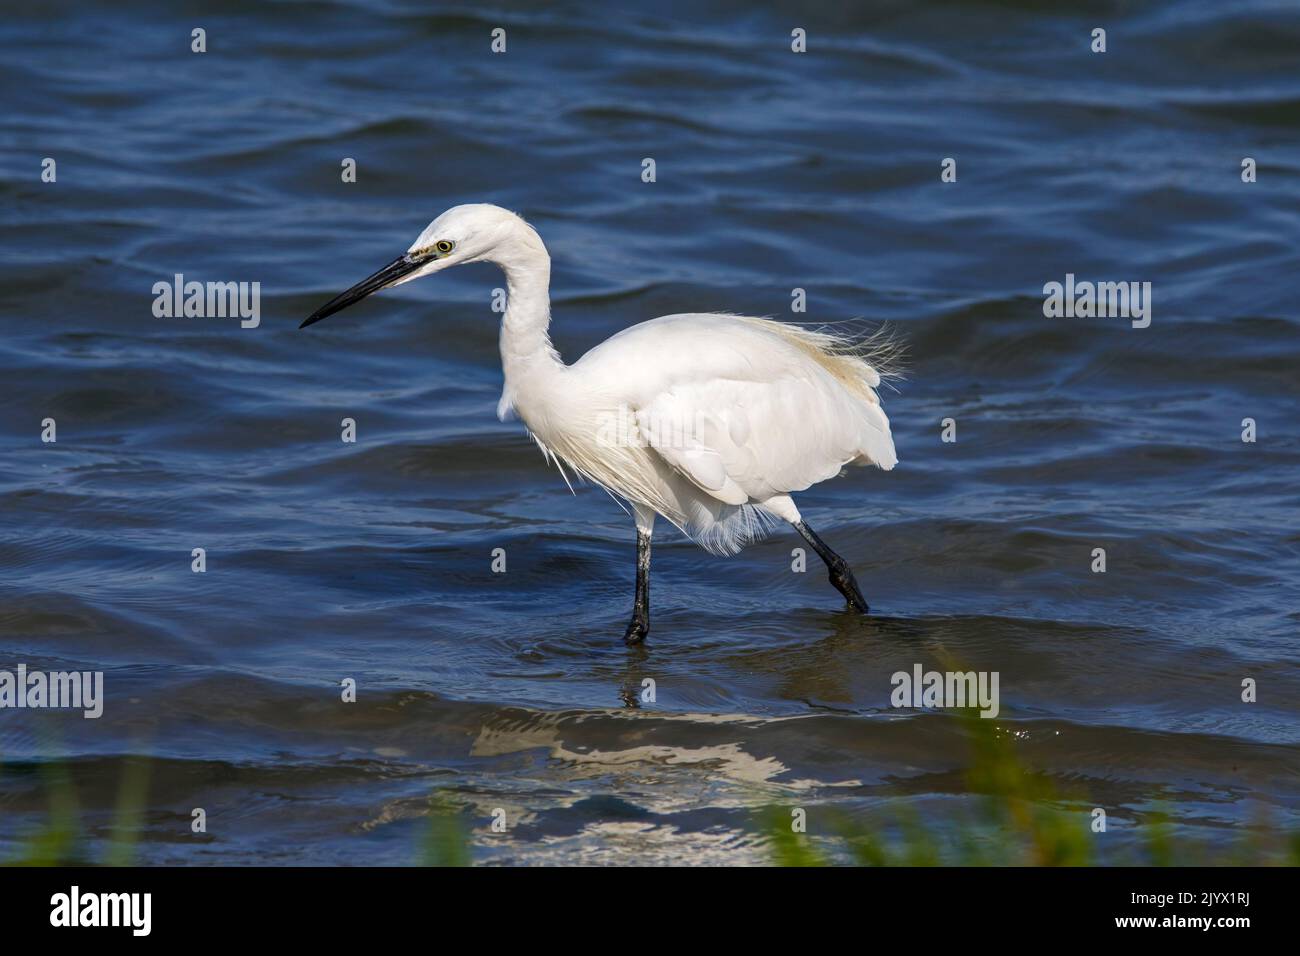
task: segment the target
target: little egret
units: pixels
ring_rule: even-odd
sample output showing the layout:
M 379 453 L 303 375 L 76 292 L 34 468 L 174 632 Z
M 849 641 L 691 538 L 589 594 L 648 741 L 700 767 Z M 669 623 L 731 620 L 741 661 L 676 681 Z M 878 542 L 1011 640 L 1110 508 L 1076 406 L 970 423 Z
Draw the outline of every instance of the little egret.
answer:
M 853 339 L 771 320 L 726 314 L 678 314 L 652 319 L 618 333 L 566 366 L 548 339 L 550 258 L 538 233 L 518 215 L 491 204 L 457 205 L 434 220 L 401 256 L 316 310 L 300 327 L 305 328 L 376 292 L 465 262 L 492 261 L 505 272 L 508 299 L 499 337 L 505 384 L 497 414 L 503 419 L 514 410 L 547 457 L 626 500 L 632 506 L 637 532 L 637 566 L 634 610 L 623 639 L 631 645 L 643 641 L 649 630 L 649 573 L 651 538 L 656 515 L 661 515 L 712 553 L 730 554 L 763 535 L 778 518 L 789 522 L 828 566 L 830 580 L 856 612 L 869 610 L 847 562 L 828 546 L 803 519 L 790 495 L 839 474 L 846 464 L 874 465 L 890 471 L 897 460 L 889 423 L 876 394 L 890 349 L 876 337 Z

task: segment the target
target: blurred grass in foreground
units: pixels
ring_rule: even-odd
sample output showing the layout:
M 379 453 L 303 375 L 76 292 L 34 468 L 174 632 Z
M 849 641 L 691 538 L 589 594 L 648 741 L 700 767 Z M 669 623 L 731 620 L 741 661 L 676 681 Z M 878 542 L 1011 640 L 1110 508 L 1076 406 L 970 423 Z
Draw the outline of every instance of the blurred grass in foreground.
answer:
M 868 824 L 839 810 L 811 805 L 804 808 L 807 833 L 795 832 L 790 805 L 768 805 L 755 814 L 757 829 L 767 840 L 773 864 L 781 866 L 824 866 L 842 864 L 877 866 L 1078 866 L 1111 865 L 1154 866 L 1193 865 L 1207 866 L 1300 865 L 1300 833 L 1284 834 L 1268 830 L 1267 821 L 1260 821 L 1228 845 L 1197 842 L 1177 837 L 1166 813 L 1149 814 L 1151 821 L 1119 831 L 1108 824 L 1107 832 L 1093 833 L 1093 805 L 1084 795 L 1058 793 L 1048 778 L 1020 764 L 1010 733 L 999 733 L 995 721 L 981 719 L 975 709 L 959 712 L 972 750 L 966 777 L 968 791 L 980 795 L 980 810 L 957 813 L 943 828 L 928 827 L 911 807 L 902 807 Z M 1102 851 L 1108 836 L 1137 833 L 1137 846 Z
M 85 865 L 128 866 L 134 864 L 134 851 L 141 827 L 148 790 L 150 765 L 147 757 L 134 755 L 124 758 L 113 819 L 108 831 L 102 859 L 91 859 L 87 847 L 89 842 L 83 832 L 76 790 L 66 762 L 55 760 L 41 763 L 38 770 L 50 801 L 50 811 L 44 824 L 20 840 L 16 856 L 0 858 L 0 864 L 15 866 L 36 866 Z
M 430 811 L 421 851 L 420 863 L 425 866 L 452 867 L 462 867 L 471 865 L 471 835 L 463 820 L 460 809 L 441 794 L 435 793 L 430 799 Z

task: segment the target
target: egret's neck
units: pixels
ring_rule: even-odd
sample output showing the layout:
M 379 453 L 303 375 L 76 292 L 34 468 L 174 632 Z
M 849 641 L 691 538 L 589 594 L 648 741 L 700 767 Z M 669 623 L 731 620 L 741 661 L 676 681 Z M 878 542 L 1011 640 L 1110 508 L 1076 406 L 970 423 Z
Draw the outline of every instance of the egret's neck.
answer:
M 550 260 L 543 247 L 533 249 L 530 243 L 513 255 L 503 255 L 497 261 L 505 273 L 507 288 L 507 308 L 502 321 L 500 336 L 500 350 L 505 381 L 503 404 L 513 403 L 520 392 L 526 390 L 529 383 L 538 381 L 564 367 L 549 338 L 548 331 L 550 321 L 549 300 Z

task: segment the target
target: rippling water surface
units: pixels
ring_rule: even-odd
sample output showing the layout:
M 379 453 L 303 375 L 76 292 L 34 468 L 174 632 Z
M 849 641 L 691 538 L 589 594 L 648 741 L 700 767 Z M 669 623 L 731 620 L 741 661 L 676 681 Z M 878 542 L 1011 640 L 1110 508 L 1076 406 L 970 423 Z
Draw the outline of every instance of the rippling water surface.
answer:
M 713 3 L 494 8 L 398 2 L 5 4 L 0 232 L 0 668 L 104 670 L 105 715 L 0 710 L 0 856 L 10 856 L 46 818 L 56 788 L 47 771 L 66 761 L 90 858 L 97 857 L 134 754 L 150 756 L 137 856 L 142 862 L 405 863 L 417 859 L 434 791 L 462 809 L 479 862 L 746 862 L 767 859 L 750 812 L 763 803 L 835 809 L 860 822 L 912 810 L 937 827 L 974 800 L 964 726 L 951 715 L 892 709 L 890 675 L 918 664 L 1000 672 L 999 732 L 1079 809 L 1108 808 L 1113 854 L 1158 810 L 1197 840 L 1230 841 L 1250 826 L 1298 826 L 1300 563 L 1296 237 L 1300 216 L 1300 18 L 1293 3 L 1030 4 L 880 2 L 855 12 Z M 493 416 L 501 385 L 490 267 L 471 266 L 383 294 L 305 333 L 296 324 L 322 301 L 393 257 L 445 206 L 494 201 L 529 217 L 554 255 L 554 341 L 569 361 L 621 327 L 668 312 L 717 310 L 790 317 L 791 289 L 807 289 L 809 321 L 890 320 L 910 346 L 910 376 L 885 397 L 902 463 L 891 473 L 855 470 L 800 497 L 805 516 L 854 564 L 874 616 L 849 616 L 819 568 L 793 574 L 788 530 L 730 560 L 710 556 L 673 533 L 656 539 L 653 634 L 642 650 L 622 646 L 634 572 L 632 523 L 599 489 L 568 491 L 520 429 Z M 1065 277 L 1153 283 L 1153 323 L 1043 317 L 1041 288 Z M 261 324 L 153 317 L 153 283 L 186 279 L 261 282 Z M 190 836 L 191 808 L 208 810 L 208 834 Z M 1087 49 L 1095 25 L 1108 27 L 1108 54 Z M 789 52 L 792 27 L 808 29 L 808 54 Z M 958 183 L 939 183 L 942 158 L 957 158 Z M 508 54 L 488 52 L 494 27 L 507 28 Z M 1258 183 L 1240 181 L 1242 157 L 1258 160 Z M 207 54 L 189 52 L 193 27 L 207 30 Z M 357 703 L 339 703 L 342 679 L 358 681 Z M 510 831 L 490 833 L 493 808 L 505 808 Z M 342 418 L 357 421 L 357 444 L 339 441 Z M 657 183 L 640 182 L 642 158 L 657 160 Z M 356 158 L 357 183 L 340 182 L 343 158 Z M 57 159 L 57 183 L 38 177 L 45 156 Z M 57 420 L 57 444 L 39 440 L 44 418 Z M 195 547 L 207 549 L 207 573 L 190 572 Z M 943 418 L 957 421 L 957 442 L 939 441 Z M 1258 681 L 1258 702 L 1240 701 L 1244 678 Z M 507 574 L 491 573 L 493 548 L 507 552 Z

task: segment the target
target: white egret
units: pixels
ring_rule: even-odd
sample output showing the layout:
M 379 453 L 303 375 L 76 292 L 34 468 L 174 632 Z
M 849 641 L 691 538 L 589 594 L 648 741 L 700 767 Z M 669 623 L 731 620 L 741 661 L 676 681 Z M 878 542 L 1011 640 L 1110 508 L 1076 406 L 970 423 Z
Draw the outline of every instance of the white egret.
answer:
M 487 203 L 454 206 L 431 223 L 403 255 L 318 309 L 299 326 L 309 326 L 375 292 L 466 262 L 490 261 L 504 270 L 508 304 L 499 333 L 505 385 L 497 413 L 503 420 L 513 409 L 547 457 L 631 503 L 637 531 L 637 568 L 634 610 L 624 638 L 630 645 L 644 640 L 649 628 L 649 565 L 653 524 L 660 514 L 711 552 L 730 554 L 764 534 L 777 518 L 790 522 L 827 565 L 831 582 L 856 612 L 867 613 L 868 606 L 847 563 L 804 522 L 790 494 L 839 474 L 847 463 L 892 469 L 897 461 L 889 423 L 876 392 L 889 348 L 871 337 L 855 340 L 771 320 L 726 314 L 677 314 L 650 320 L 617 333 L 569 366 L 562 361 L 548 337 L 550 257 L 538 233 L 518 215 Z

